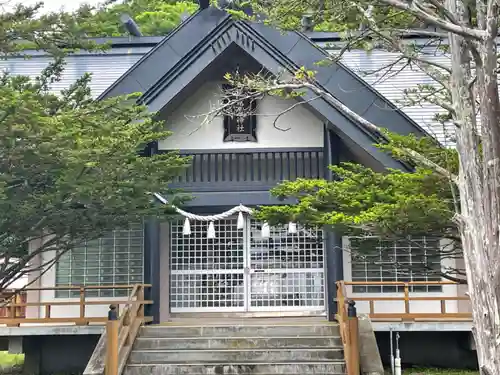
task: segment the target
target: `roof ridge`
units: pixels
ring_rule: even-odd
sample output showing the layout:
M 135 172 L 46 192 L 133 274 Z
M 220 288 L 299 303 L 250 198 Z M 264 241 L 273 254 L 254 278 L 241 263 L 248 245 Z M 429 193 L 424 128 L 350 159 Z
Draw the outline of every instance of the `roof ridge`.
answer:
M 373 87 L 367 83 L 350 68 L 340 61 L 335 61 L 335 64 L 339 65 L 343 69 L 351 76 L 370 90 L 379 98 L 383 100 L 391 109 L 395 110 L 408 121 L 420 130 L 424 135 L 429 133 L 424 129 L 419 124 L 400 109 L 390 100 Z M 322 47 L 316 43 L 304 33 L 296 30 L 292 31 L 286 31 L 288 32 L 296 34 L 312 46 L 317 49 L 326 57 L 331 57 L 331 55 Z M 269 45 L 284 58 L 290 61 L 292 61 L 275 47 L 267 41 L 264 36 L 260 35 L 260 38 Z M 255 35 L 260 33 L 249 25 L 246 21 L 246 27 L 250 29 Z M 321 86 L 326 91 L 328 91 L 326 87 L 315 80 L 317 85 Z M 298 66 L 293 61 L 292 62 L 293 65 Z M 367 111 L 373 103 L 364 111 Z
M 207 43 L 207 40 L 219 38 L 236 22 L 228 16 L 223 22 L 219 23 L 213 31 L 204 37 L 185 54 L 181 58 L 176 64 L 159 79 L 158 79 L 154 85 L 149 88 L 146 92 L 144 92 L 140 99 L 141 102 L 149 101 L 157 95 L 157 91 L 163 88 L 166 81 L 173 75 L 177 74 L 179 67 L 185 66 L 197 56 L 203 53 L 205 49 L 210 48 L 211 44 Z M 202 48 L 198 47 L 202 46 Z
M 165 44 L 181 29 L 185 27 L 200 13 L 204 10 L 199 8 L 193 14 L 183 21 L 162 38 L 152 49 L 145 54 L 135 63 L 130 67 L 128 71 L 132 71 L 138 66 L 153 53 L 160 48 Z M 103 98 L 125 78 L 126 74 L 124 74 L 100 94 L 97 100 Z

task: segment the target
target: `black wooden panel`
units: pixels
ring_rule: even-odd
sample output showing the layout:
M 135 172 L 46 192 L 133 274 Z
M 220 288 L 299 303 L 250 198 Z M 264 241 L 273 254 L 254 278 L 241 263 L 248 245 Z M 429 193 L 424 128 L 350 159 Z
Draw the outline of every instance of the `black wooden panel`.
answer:
M 322 178 L 324 174 L 323 148 L 310 148 L 308 149 L 288 149 L 268 151 L 262 150 L 257 151 L 253 150 L 201 151 L 186 151 L 181 154 L 193 156 L 192 165 L 175 182 L 175 186 L 182 187 L 185 183 L 191 189 L 208 185 L 214 188 L 224 188 L 230 190 L 232 186 L 241 188 L 247 185 L 254 188 L 261 186 L 272 186 L 283 180 L 294 180 L 298 178 Z

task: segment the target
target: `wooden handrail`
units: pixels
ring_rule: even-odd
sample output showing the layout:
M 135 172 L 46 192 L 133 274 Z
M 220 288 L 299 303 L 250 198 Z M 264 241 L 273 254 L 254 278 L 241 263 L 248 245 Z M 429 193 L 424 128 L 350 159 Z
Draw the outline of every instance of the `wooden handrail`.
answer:
M 360 297 L 356 296 L 351 298 L 357 301 L 407 301 L 405 300 L 412 301 L 450 301 L 469 300 L 469 297 L 451 296 L 427 296 L 429 297 L 424 296 L 416 297 L 409 295 L 410 296 L 398 297 Z
M 144 298 L 145 285 L 135 285 L 132 290 L 129 297 L 128 302 L 118 318 L 115 305 L 110 306 L 110 311 L 108 315 L 108 320 L 106 328 L 106 346 L 105 375 L 120 375 L 125 366 L 140 328 L 145 322 L 150 320 L 144 316 L 144 309 L 146 302 Z
M 5 313 L 0 318 L 0 324 L 4 324 L 11 327 L 16 327 L 23 323 L 37 324 L 35 323 L 69 323 L 79 325 L 86 325 L 90 323 L 98 323 L 105 324 L 109 318 L 103 314 L 101 317 L 87 317 L 86 312 L 86 306 L 95 305 L 99 305 L 108 306 L 112 304 L 129 306 L 151 304 L 153 301 L 144 301 L 144 297 L 139 300 L 123 299 L 106 299 L 95 297 L 88 297 L 86 292 L 96 290 L 123 290 L 132 289 L 134 295 L 138 289 L 152 286 L 143 284 L 144 285 L 129 285 L 67 286 L 25 288 L 14 290 L 4 291 L 4 293 L 0 293 L 0 302 L 3 297 Z M 27 292 L 32 291 L 46 291 L 49 290 L 68 290 L 79 291 L 77 298 L 70 297 L 63 300 L 40 302 L 28 302 L 21 300 L 26 298 Z M 78 317 L 59 317 L 55 318 L 51 316 L 53 306 L 79 306 Z M 26 318 L 25 312 L 27 307 L 36 307 L 43 308 L 44 317 L 34 318 Z M 99 298 L 96 300 L 87 300 L 90 298 Z
M 466 296 L 438 296 L 434 295 L 428 296 L 414 296 L 411 294 L 423 292 L 415 292 L 411 291 L 411 286 L 459 285 L 458 283 L 450 281 L 412 281 L 408 282 L 374 281 L 342 281 L 343 295 L 343 300 L 350 299 L 359 302 L 369 302 L 369 314 L 370 318 L 378 320 L 407 320 L 411 321 L 420 319 L 425 320 L 444 320 L 449 319 L 454 320 L 458 319 L 463 320 L 472 320 L 472 315 L 468 312 L 448 312 L 446 309 L 446 301 L 466 301 L 470 298 Z M 357 294 L 347 295 L 345 286 L 396 286 L 403 287 L 403 291 L 391 292 L 401 294 L 400 296 L 387 296 L 383 295 L 369 296 L 365 296 Z M 439 302 L 439 312 L 421 312 L 415 313 L 411 311 L 411 301 L 435 301 Z M 400 301 L 405 304 L 401 312 L 377 312 L 375 306 L 375 302 L 381 302 L 383 301 Z
M 451 281 L 411 281 L 407 282 L 399 281 L 343 281 L 344 285 L 359 285 L 363 286 L 372 285 L 395 286 L 403 286 L 407 285 L 410 286 L 442 285 L 459 285 L 459 283 Z
M 346 299 L 345 286 L 343 281 L 339 281 L 337 284 L 337 315 L 336 317 L 339 324 L 340 333 L 344 350 L 344 356 L 346 365 L 347 375 L 360 375 L 359 347 L 358 340 L 358 320 L 353 301 Z M 345 308 L 349 303 L 349 309 Z
M 85 290 L 114 289 L 132 289 L 137 284 L 123 284 L 121 285 L 84 285 L 86 286 L 78 285 L 72 285 L 44 287 L 28 287 L 24 288 L 12 289 L 8 290 L 9 293 L 16 293 L 24 291 L 46 291 L 55 290 L 53 291 L 60 290 L 79 290 L 83 287 Z
M 48 306 L 80 306 L 82 302 L 80 301 L 51 301 L 47 302 L 26 302 L 10 303 L 6 306 L 13 307 L 19 307 Z M 100 299 L 96 301 L 88 301 L 86 298 L 84 301 L 84 305 L 103 305 L 118 304 L 116 305 L 139 303 L 134 301 L 124 300 L 119 300 L 115 299 L 111 300 Z

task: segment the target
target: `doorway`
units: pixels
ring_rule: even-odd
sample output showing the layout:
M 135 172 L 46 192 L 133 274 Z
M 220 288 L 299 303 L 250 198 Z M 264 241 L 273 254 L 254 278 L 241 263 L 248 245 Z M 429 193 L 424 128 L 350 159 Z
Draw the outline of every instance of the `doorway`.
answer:
M 208 222 L 191 222 L 191 235 L 187 236 L 182 235 L 183 220 L 171 222 L 170 239 L 170 308 L 172 313 L 215 312 L 270 312 L 317 312 L 321 314 L 325 312 L 324 252 L 323 234 L 321 230 L 297 226 L 297 233 L 289 234 L 287 226 L 270 227 L 270 237 L 263 239 L 261 233 L 262 223 L 250 217 L 246 218 L 243 229 L 237 229 L 237 216 L 215 222 L 216 239 L 207 239 Z

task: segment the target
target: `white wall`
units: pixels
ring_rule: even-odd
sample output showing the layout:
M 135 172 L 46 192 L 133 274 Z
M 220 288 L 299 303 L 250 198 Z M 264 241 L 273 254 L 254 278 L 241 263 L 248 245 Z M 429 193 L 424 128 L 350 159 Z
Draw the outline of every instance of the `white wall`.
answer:
M 410 301 L 410 313 L 441 313 L 441 304 L 440 300 L 432 301 Z M 374 301 L 374 313 L 404 313 L 404 301 Z M 410 292 L 410 297 L 455 297 L 459 296 L 458 285 L 443 285 L 441 292 Z M 351 253 L 348 245 L 349 241 L 347 237 L 343 237 L 343 243 L 344 281 L 352 281 L 352 272 Z M 404 297 L 403 292 L 399 293 L 354 293 L 351 286 L 346 286 L 346 291 L 348 296 L 356 300 L 356 297 Z M 446 309 L 446 313 L 455 313 L 459 312 L 458 305 L 458 301 L 445 301 Z M 370 313 L 369 301 L 357 301 L 356 306 L 359 313 Z M 444 259 L 442 262 L 442 267 L 455 267 L 454 259 Z M 445 247 L 447 243 L 442 239 L 440 247 Z
M 197 93 L 184 102 L 167 120 L 167 128 L 173 132 L 173 136 L 159 142 L 159 149 L 234 149 L 259 148 L 323 147 L 323 122 L 302 105 L 298 105 L 278 118 L 276 126 L 283 129 L 290 129 L 286 131 L 276 129 L 272 124 L 279 115 L 297 102 L 276 97 L 267 96 L 257 104 L 257 142 L 223 142 L 223 117 L 212 117 L 209 122 L 206 114 L 218 106 L 220 95 L 220 83 L 213 82 L 203 85 Z

